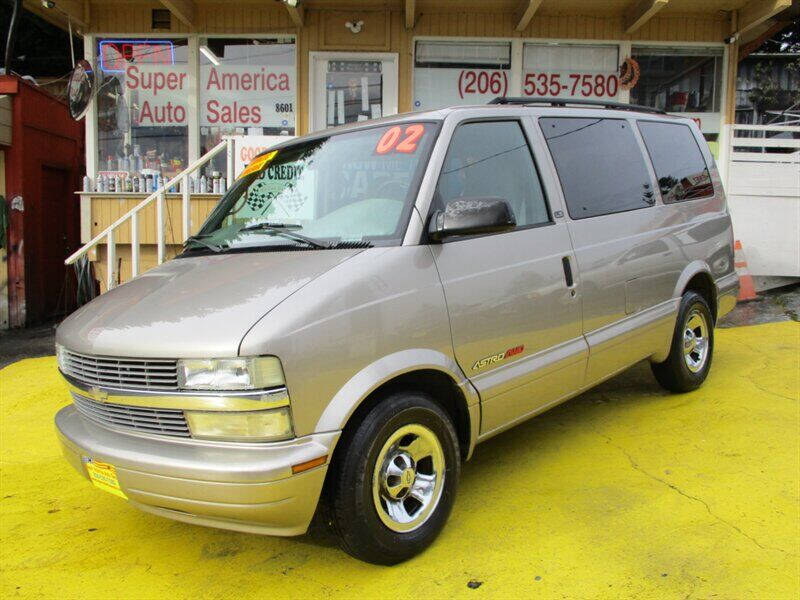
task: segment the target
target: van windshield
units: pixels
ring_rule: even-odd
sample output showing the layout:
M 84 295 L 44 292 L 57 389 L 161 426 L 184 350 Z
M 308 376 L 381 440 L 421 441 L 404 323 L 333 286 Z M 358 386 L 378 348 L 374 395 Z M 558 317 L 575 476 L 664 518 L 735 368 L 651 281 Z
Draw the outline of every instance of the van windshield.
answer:
M 438 126 L 435 122 L 423 123 L 404 123 L 336 134 L 295 144 L 263 154 L 253 160 L 213 211 L 197 235 L 186 240 L 185 253 L 210 250 L 216 252 L 291 246 L 319 249 L 400 244 Z

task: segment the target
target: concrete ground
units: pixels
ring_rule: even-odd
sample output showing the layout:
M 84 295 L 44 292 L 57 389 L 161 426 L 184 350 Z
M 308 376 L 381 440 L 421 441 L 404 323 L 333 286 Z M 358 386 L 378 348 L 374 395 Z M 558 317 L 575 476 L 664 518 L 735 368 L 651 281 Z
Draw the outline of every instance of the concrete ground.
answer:
M 24 360 L 0 370 L 0 597 L 119 598 L 307 597 L 384 598 L 470 597 L 703 598 L 797 598 L 800 594 L 800 416 L 798 412 L 800 328 L 794 321 L 718 330 L 714 363 L 709 379 L 698 392 L 671 396 L 657 387 L 644 363 L 601 386 L 479 446 L 473 459 L 465 464 L 455 507 L 443 534 L 426 553 L 391 569 L 364 564 L 339 551 L 323 527 L 299 538 L 280 539 L 210 529 L 178 523 L 139 512 L 120 499 L 92 487 L 61 458 L 51 422 L 55 411 L 69 402 L 51 357 Z
M 55 324 L 49 324 L 29 328 L 0 331 L 0 369 L 20 359 L 46 356 L 54 354 L 54 342 Z

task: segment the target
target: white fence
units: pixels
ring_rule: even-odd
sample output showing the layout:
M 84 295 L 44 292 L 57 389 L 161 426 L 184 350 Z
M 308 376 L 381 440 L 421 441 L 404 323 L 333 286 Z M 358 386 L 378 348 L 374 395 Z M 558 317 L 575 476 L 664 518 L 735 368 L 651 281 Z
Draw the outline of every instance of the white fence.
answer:
M 756 276 L 800 277 L 800 126 L 776 125 L 726 125 L 721 160 L 721 167 L 736 239 L 741 240 L 747 260 L 750 274 Z

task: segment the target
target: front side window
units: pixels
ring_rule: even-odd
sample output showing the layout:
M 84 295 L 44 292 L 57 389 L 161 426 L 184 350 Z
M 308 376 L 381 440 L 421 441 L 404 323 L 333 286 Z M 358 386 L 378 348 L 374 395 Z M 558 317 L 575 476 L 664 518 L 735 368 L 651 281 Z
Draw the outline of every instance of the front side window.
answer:
M 713 195 L 713 187 L 707 166 L 696 141 L 689 127 L 681 124 L 640 121 L 638 125 L 654 168 L 664 203 L 670 203 L 700 198 Z
M 557 170 L 570 216 L 574 219 L 579 219 L 643 208 L 654 205 L 654 195 L 649 174 L 641 151 L 628 121 L 620 119 L 586 118 L 541 118 L 539 121 Z
M 460 125 L 453 135 L 440 175 L 434 199 L 434 209 L 442 210 L 449 201 L 460 198 L 479 197 L 498 197 L 506 200 L 511 206 L 518 228 L 546 223 L 550 220 L 543 190 L 529 147 L 518 122 L 514 121 L 468 123 Z
M 405 123 L 337 134 L 297 143 L 263 155 L 253 161 L 211 214 L 198 235 L 188 241 L 186 251 L 228 251 L 266 249 L 290 246 L 322 249 L 340 247 L 344 244 L 361 246 L 378 245 L 396 245 L 401 243 L 416 194 L 438 127 L 435 122 Z

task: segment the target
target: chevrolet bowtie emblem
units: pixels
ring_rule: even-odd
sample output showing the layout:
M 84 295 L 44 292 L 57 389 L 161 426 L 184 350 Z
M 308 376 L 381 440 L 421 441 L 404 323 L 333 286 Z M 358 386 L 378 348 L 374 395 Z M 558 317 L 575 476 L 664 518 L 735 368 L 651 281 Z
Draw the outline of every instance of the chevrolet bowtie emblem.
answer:
M 97 387 L 93 386 L 90 391 L 92 398 L 97 401 L 102 402 L 107 402 L 108 398 L 108 393 L 102 390 Z

